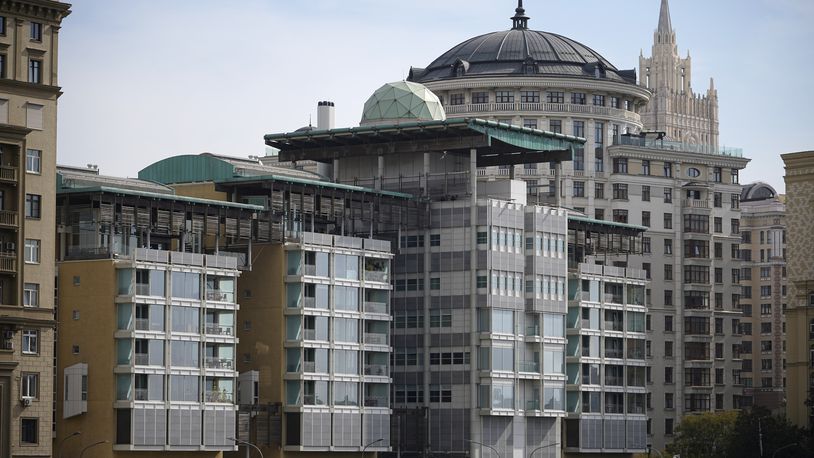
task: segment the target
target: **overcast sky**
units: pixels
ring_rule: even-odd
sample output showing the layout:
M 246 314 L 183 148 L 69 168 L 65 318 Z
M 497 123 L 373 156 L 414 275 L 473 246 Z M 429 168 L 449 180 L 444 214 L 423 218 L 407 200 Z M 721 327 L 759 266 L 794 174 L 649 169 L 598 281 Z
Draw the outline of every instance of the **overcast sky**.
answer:
M 338 127 L 357 126 L 365 99 L 383 83 L 404 79 L 410 66 L 423 67 L 457 43 L 479 34 L 509 28 L 516 2 L 509 0 L 138 0 L 76 0 L 60 32 L 60 84 L 65 92 L 59 102 L 58 163 L 74 165 L 98 164 L 103 173 L 133 177 L 144 166 L 171 155 L 210 152 L 240 156 L 265 154 L 262 135 L 293 130 L 316 120 L 317 100 L 335 101 Z M 814 93 L 809 84 L 814 71 L 814 0 L 671 0 L 670 8 L 681 55 L 693 55 L 693 88 L 704 92 L 713 76 L 719 91 L 721 145 L 742 147 L 751 161 L 741 181 L 763 180 L 783 190 L 781 153 L 814 149 Z M 640 50 L 649 55 L 661 0 L 525 0 L 530 28 L 562 34 L 593 48 L 620 69 L 637 68 Z

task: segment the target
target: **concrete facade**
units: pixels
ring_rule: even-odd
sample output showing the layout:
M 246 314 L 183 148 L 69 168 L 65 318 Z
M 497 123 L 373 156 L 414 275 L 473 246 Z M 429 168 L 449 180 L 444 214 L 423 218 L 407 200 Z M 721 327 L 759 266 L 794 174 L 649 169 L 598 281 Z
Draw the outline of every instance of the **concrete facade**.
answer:
M 56 159 L 57 100 L 61 92 L 58 82 L 58 41 L 61 22 L 70 12 L 70 5 L 53 1 L 10 1 L 0 5 L 0 149 L 0 288 L 2 346 L 0 350 L 0 456 L 51 456 L 53 389 L 54 307 L 54 229 L 55 225 L 54 190 Z
M 811 402 L 814 397 L 814 265 L 811 261 L 814 257 L 814 239 L 811 235 L 811 228 L 814 223 L 814 152 L 809 151 L 782 155 L 786 170 L 786 197 L 788 293 L 786 314 L 787 328 L 786 366 L 787 380 L 787 415 L 792 422 L 801 427 L 808 427 L 814 424 Z

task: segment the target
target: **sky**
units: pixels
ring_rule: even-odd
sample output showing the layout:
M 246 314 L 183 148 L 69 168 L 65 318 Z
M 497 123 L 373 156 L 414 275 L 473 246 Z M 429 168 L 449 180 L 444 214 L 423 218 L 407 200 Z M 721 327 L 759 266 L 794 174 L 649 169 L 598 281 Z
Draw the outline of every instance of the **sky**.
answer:
M 64 20 L 60 32 L 59 82 L 64 93 L 59 100 L 58 163 L 69 165 L 97 164 L 104 174 L 133 177 L 145 166 L 172 155 L 208 152 L 237 156 L 266 155 L 263 134 L 291 131 L 316 121 L 317 101 L 330 100 L 336 102 L 336 127 L 358 126 L 364 102 L 381 84 L 405 79 L 410 66 L 423 67 L 455 45 L 476 35 L 510 28 L 516 2 L 511 0 L 220 0 L 74 0 L 71 15 Z M 766 181 L 783 193 L 783 166 L 779 154 L 814 149 L 814 91 L 807 86 L 814 71 L 814 0 L 671 0 L 670 10 L 681 56 L 689 50 L 693 60 L 693 89 L 704 92 L 713 76 L 719 97 L 720 146 L 741 147 L 751 160 L 740 182 Z M 525 0 L 529 28 L 565 35 L 594 49 L 620 69 L 637 68 L 640 51 L 649 56 L 661 0 Z

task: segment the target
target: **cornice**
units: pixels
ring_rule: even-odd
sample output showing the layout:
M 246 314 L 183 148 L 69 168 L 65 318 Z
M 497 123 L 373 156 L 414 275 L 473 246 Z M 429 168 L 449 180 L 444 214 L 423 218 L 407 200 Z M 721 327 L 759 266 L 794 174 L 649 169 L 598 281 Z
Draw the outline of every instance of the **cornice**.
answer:
M 49 21 L 58 24 L 71 13 L 70 4 L 48 0 L 0 0 L 0 12 L 19 17 Z
M 627 145 L 613 145 L 608 148 L 609 157 L 624 157 L 642 159 L 654 159 L 669 162 L 689 162 L 711 166 L 717 166 L 731 168 L 744 168 L 752 159 L 729 156 L 696 153 L 680 151 L 666 151 L 658 149 L 631 146 Z
M 537 77 L 520 76 L 516 77 L 510 76 L 492 76 L 490 77 L 471 77 L 427 82 L 422 84 L 432 90 L 477 89 L 488 87 L 531 87 L 573 89 L 579 89 L 587 91 L 617 92 L 639 98 L 641 103 L 647 103 L 651 97 L 651 93 L 646 89 L 637 85 L 604 80 L 594 80 L 578 78 L 537 76 Z
M 27 95 L 38 97 L 47 98 L 54 96 L 58 97 L 62 95 L 61 87 L 41 84 L 37 84 L 19 81 L 11 79 L 0 79 L 0 92 L 4 91 L 8 86 L 18 94 Z

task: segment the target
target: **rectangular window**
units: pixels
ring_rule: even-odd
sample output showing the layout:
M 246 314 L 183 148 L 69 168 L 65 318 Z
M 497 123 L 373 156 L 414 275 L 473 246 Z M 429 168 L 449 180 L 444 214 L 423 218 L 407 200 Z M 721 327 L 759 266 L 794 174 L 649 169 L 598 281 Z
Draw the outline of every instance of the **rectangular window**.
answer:
M 30 39 L 33 41 L 42 41 L 42 31 L 43 27 L 42 23 L 34 22 L 30 22 Z
M 650 186 L 643 185 L 642 188 L 642 201 L 650 201 Z
M 550 103 L 557 103 L 561 104 L 564 103 L 564 92 L 559 92 L 556 91 L 552 92 L 548 92 L 547 95 L 547 102 Z
M 615 183 L 611 186 L 613 186 L 613 199 L 626 200 L 628 199 L 628 185 L 621 183 Z
M 738 184 L 739 182 L 739 170 L 737 169 L 731 169 L 731 183 L 734 184 Z
M 672 188 L 664 188 L 664 203 L 672 203 L 673 192 Z
M 604 199 L 604 183 L 595 183 L 595 193 L 594 197 L 598 199 Z
M 41 173 L 42 158 L 42 154 L 41 150 L 33 149 L 26 149 L 26 172 L 30 173 L 39 174 Z
M 650 176 L 650 161 L 648 160 L 642 160 L 642 175 Z
M 642 226 L 650 227 L 651 223 L 651 215 L 649 211 L 642 211 Z
M 22 398 L 37 398 L 39 390 L 39 374 L 35 373 L 23 373 L 21 376 L 21 394 L 20 394 Z
M 0 54 L 0 78 L 6 78 L 7 69 L 7 58 L 6 54 Z
M 624 223 L 628 223 L 628 211 L 626 210 L 620 210 L 614 209 L 613 212 L 613 221 L 615 222 Z
M 42 61 L 37 59 L 29 59 L 29 65 L 28 82 L 36 84 L 42 83 Z
M 41 196 L 34 194 L 26 194 L 25 201 L 25 217 L 30 218 L 39 219 L 41 216 Z
M 39 298 L 40 285 L 36 283 L 24 283 L 24 306 L 31 307 L 38 307 L 40 303 Z
M 523 127 L 533 129 L 538 129 L 538 123 L 536 119 L 532 119 L 524 118 L 523 121 Z M 534 169 L 536 172 L 536 164 L 524 164 L 525 168 L 528 169 Z
M 714 217 L 714 226 L 713 231 L 716 233 L 721 233 L 723 232 L 722 225 L 722 218 L 720 217 Z
M 593 104 L 596 106 L 605 106 L 605 96 L 603 95 L 594 95 L 593 98 Z
M 450 94 L 450 105 L 463 105 L 464 103 L 464 95 L 465 94 L 461 93 Z
M 581 181 L 574 181 L 573 184 L 573 197 L 585 197 L 585 182 Z
M 4 16 L 0 16 L 0 36 L 5 36 L 6 34 L 6 17 Z
M 613 172 L 615 173 L 628 174 L 628 163 L 627 158 L 613 158 Z
M 510 91 L 496 91 L 496 103 L 513 103 L 514 101 L 514 93 Z
M 22 353 L 24 354 L 35 355 L 39 353 L 39 347 L 38 342 L 39 332 L 36 330 L 22 330 Z
M 38 418 L 21 418 L 20 441 L 22 445 L 36 445 L 38 442 Z
M 562 133 L 562 121 L 560 120 L 550 120 L 549 123 L 549 130 L 554 133 Z
M 489 101 L 489 93 L 487 92 L 473 92 L 471 96 L 472 98 L 472 103 L 475 104 L 481 104 L 488 103 Z
M 663 173 L 664 177 L 672 177 L 673 175 L 673 163 L 671 162 L 665 162 L 663 166 Z
M 617 110 L 620 106 L 619 99 L 618 97 L 612 97 L 614 96 L 610 97 L 610 104 L 611 108 L 617 108 Z
M 521 91 L 521 103 L 540 103 L 540 95 L 539 91 Z
M 673 278 L 673 265 L 669 264 L 665 264 L 664 267 L 664 280 L 667 281 L 671 281 Z
M 584 93 L 572 93 L 571 96 L 571 102 L 572 104 L 585 105 L 586 103 L 586 94 Z
M 430 237 L 430 246 L 440 246 L 441 244 L 441 238 L 440 234 L 431 234 Z
M 713 170 L 713 181 L 716 182 L 720 183 L 722 180 L 722 172 L 721 167 L 714 167 Z
M 40 240 L 32 239 L 25 239 L 25 250 L 24 254 L 26 263 L 40 263 Z
M 722 193 L 718 192 L 714 192 L 713 195 L 714 207 L 717 208 L 721 208 L 722 206 Z

